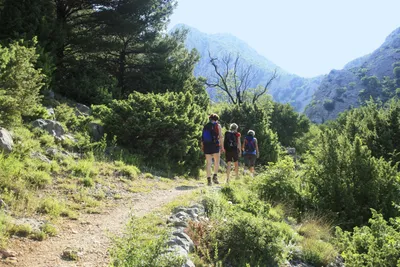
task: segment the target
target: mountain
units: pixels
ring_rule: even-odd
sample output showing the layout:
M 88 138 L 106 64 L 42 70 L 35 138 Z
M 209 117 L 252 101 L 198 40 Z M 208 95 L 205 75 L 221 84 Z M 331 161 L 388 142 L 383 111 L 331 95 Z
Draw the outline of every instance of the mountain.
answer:
M 194 72 L 196 76 L 202 76 L 206 78 L 214 77 L 215 73 L 209 59 L 209 51 L 213 57 L 220 58 L 229 53 L 235 56 L 239 53 L 245 65 L 252 65 L 256 76 L 252 81 L 251 86 L 264 85 L 272 75 L 273 71 L 277 69 L 278 77 L 272 83 L 268 90 L 275 101 L 286 103 L 290 103 L 297 111 L 302 112 L 310 101 L 313 94 L 317 89 L 324 76 L 312 78 L 304 78 L 287 72 L 263 56 L 259 54 L 245 42 L 230 34 L 209 34 L 203 33 L 196 29 L 186 25 L 180 24 L 175 26 L 173 30 L 185 28 L 189 30 L 185 43 L 186 46 L 189 50 L 194 48 L 200 53 L 200 60 L 196 66 Z M 213 92 L 209 91 L 212 98 Z
M 372 53 L 349 62 L 342 70 L 333 70 L 327 75 L 323 79 L 310 104 L 305 111 L 306 114 L 313 122 L 320 123 L 337 117 L 339 113 L 351 108 L 360 106 L 371 97 L 378 99 L 384 102 L 395 96 L 399 96 L 400 91 L 395 90 L 400 87 L 400 77 L 395 77 L 394 72 L 394 68 L 400 66 L 400 27 L 389 35 L 381 46 Z

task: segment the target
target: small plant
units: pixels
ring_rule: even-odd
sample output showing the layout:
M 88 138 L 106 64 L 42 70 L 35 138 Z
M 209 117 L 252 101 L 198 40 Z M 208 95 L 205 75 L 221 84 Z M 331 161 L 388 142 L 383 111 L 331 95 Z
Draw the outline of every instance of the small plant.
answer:
M 52 178 L 47 172 L 43 171 L 29 171 L 25 174 L 25 178 L 29 183 L 38 188 L 43 188 L 47 185 L 51 184 L 52 180 Z
M 140 171 L 136 166 L 130 165 L 126 165 L 121 161 L 116 161 L 115 163 L 116 169 L 121 176 L 125 176 L 131 178 L 129 179 L 133 179 L 137 178 Z
M 92 178 L 88 177 L 86 177 L 81 180 L 82 184 L 86 187 L 92 187 L 94 186 L 94 182 Z
M 70 248 L 66 248 L 63 252 L 61 256 L 62 258 L 63 259 L 67 261 L 75 261 L 79 260 L 79 253 L 77 249 Z
M 40 241 L 42 241 L 46 239 L 47 237 L 46 233 L 45 233 L 41 231 L 34 231 L 30 234 L 29 238 L 33 240 Z
M 14 225 L 10 230 L 10 234 L 15 235 L 21 237 L 28 237 L 32 232 L 32 227 L 28 224 L 22 224 L 18 225 Z
M 37 210 L 38 212 L 43 214 L 47 214 L 54 217 L 57 217 L 61 215 L 65 208 L 65 206 L 56 199 L 55 198 L 47 197 L 41 202 Z
M 55 226 L 51 224 L 47 223 L 46 222 L 43 226 L 42 224 L 41 231 L 44 233 L 50 236 L 55 236 L 57 234 L 57 230 Z
M 305 262 L 310 263 L 317 267 L 321 267 L 326 266 L 330 263 L 334 261 L 335 258 L 338 254 L 334 247 L 329 243 L 325 242 L 321 240 L 311 239 L 305 239 L 301 242 L 302 250 L 302 258 Z

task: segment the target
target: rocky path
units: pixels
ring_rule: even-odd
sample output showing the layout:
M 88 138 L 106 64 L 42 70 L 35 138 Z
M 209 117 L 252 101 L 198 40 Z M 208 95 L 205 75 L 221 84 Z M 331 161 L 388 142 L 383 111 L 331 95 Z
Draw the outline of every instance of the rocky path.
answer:
M 43 267 L 67 267 L 75 266 L 96 267 L 107 266 L 109 262 L 109 258 L 108 249 L 111 244 L 110 236 L 121 234 L 131 215 L 142 216 L 155 210 L 185 194 L 188 194 L 197 187 L 175 187 L 177 188 L 166 190 L 157 190 L 147 193 L 134 194 L 128 199 L 120 200 L 111 208 L 107 208 L 102 214 L 83 214 L 77 221 L 67 220 L 61 225 L 58 235 L 41 242 L 24 239 L 14 239 L 11 243 L 10 249 L 16 253 L 16 262 L 0 262 L 0 266 Z M 65 261 L 61 256 L 64 251 L 69 249 L 68 248 L 79 251 L 80 259 L 77 261 Z

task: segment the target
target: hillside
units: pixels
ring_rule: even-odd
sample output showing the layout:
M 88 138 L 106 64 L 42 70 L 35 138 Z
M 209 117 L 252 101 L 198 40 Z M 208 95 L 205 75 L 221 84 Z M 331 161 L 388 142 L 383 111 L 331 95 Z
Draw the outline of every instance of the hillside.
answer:
M 275 101 L 283 103 L 290 103 L 297 111 L 302 112 L 311 99 L 312 94 L 314 93 L 323 77 L 321 76 L 309 79 L 303 78 L 287 72 L 263 56 L 259 54 L 245 42 L 230 34 L 207 34 L 186 25 L 181 24 L 174 27 L 174 29 L 181 28 L 185 28 L 189 30 L 185 43 L 187 48 L 191 49 L 195 48 L 200 53 L 200 60 L 197 64 L 194 71 L 195 76 L 202 76 L 208 78 L 214 76 L 214 71 L 209 61 L 209 50 L 213 57 L 221 58 L 225 54 L 230 53 L 234 55 L 239 54 L 243 60 L 244 64 L 249 64 L 254 66 L 254 70 L 257 74 L 251 85 L 253 87 L 265 84 L 271 76 L 275 68 L 279 76 L 270 86 L 269 91 Z M 211 97 L 213 97 L 213 91 L 209 90 Z
M 396 84 L 394 70 L 396 63 L 400 61 L 400 27 L 389 35 L 380 47 L 370 54 L 354 60 L 349 63 L 341 70 L 332 70 L 322 81 L 320 86 L 313 97 L 313 100 L 305 112 L 308 117 L 314 122 L 319 123 L 336 118 L 339 113 L 351 108 L 359 106 L 371 97 L 385 101 L 396 95 Z

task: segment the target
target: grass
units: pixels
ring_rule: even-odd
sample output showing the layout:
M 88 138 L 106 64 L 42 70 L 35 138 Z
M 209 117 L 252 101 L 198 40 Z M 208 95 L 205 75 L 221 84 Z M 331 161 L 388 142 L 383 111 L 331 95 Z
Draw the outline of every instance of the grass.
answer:
M 338 254 L 337 250 L 330 244 L 332 227 L 331 224 L 322 218 L 319 218 L 315 216 L 308 216 L 312 218 L 307 219 L 298 227 L 297 232 L 303 237 L 300 243 L 302 250 L 301 259 L 316 266 L 325 266 L 334 261 L 335 258 Z
M 114 244 L 111 250 L 111 266 L 152 266 L 179 267 L 183 265 L 184 259 L 179 257 L 174 253 L 168 253 L 166 243 L 170 235 L 166 223 L 165 217 L 170 213 L 173 208 L 180 206 L 188 206 L 199 199 L 200 189 L 192 193 L 187 194 L 165 205 L 161 208 L 141 218 L 132 217 L 126 228 L 127 230 L 122 237 L 114 237 Z

